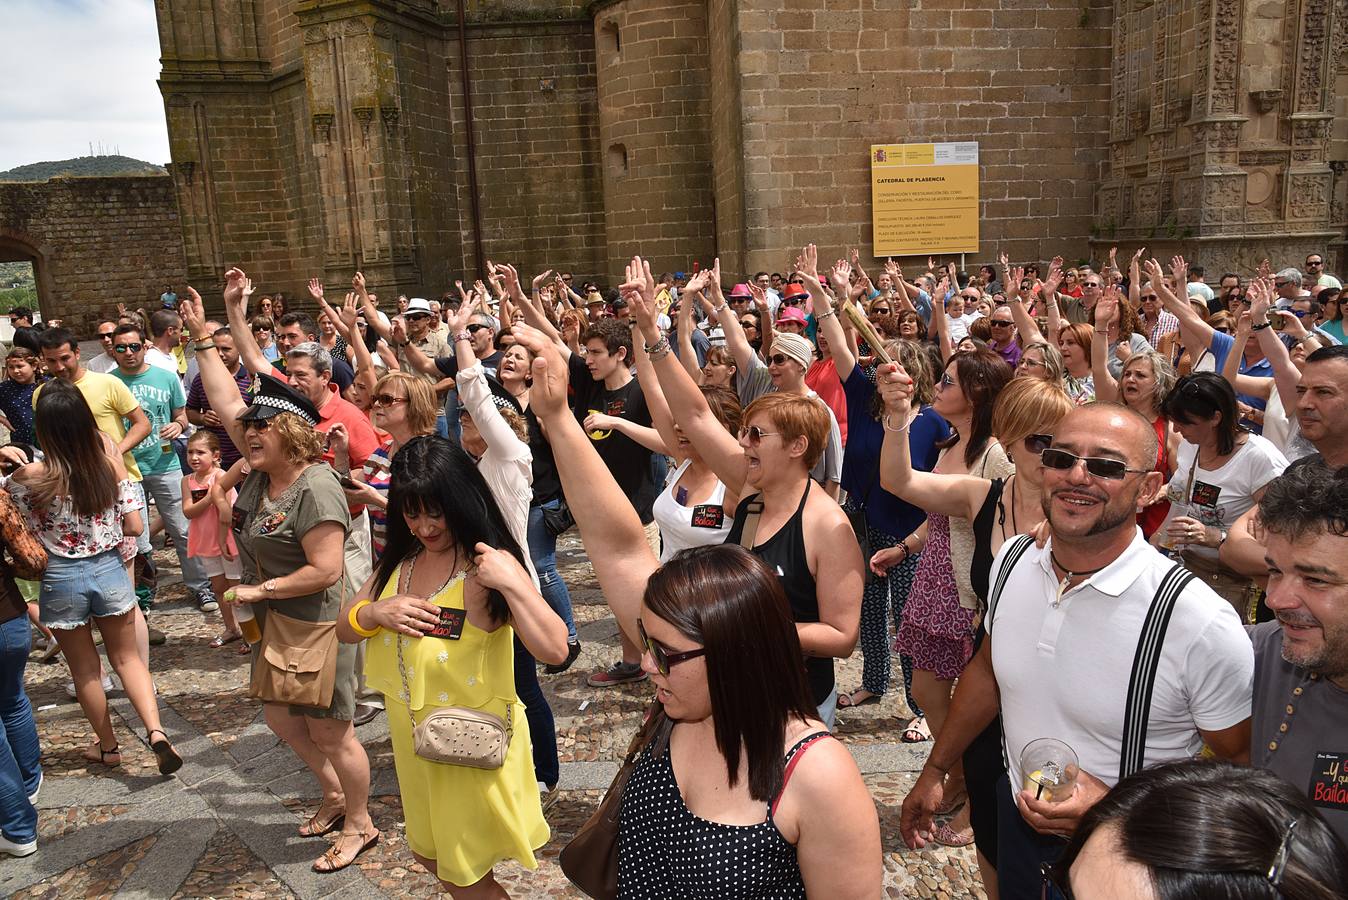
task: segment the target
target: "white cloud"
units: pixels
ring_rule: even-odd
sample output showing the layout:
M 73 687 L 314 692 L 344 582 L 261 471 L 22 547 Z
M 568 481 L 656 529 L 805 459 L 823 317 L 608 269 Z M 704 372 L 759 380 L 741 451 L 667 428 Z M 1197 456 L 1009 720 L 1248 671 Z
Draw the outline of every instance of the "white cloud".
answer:
M 0 159 L 0 171 L 28 163 L 87 155 L 91 144 L 161 165 L 170 157 L 161 95 L 157 86 L 160 53 L 153 0 L 4 0 L 0 20 L 5 38 L 0 65 Z

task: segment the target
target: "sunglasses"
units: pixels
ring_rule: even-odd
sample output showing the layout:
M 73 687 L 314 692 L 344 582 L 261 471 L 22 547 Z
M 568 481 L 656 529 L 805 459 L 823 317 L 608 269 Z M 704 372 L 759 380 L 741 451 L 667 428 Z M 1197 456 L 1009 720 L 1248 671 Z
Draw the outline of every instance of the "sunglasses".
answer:
M 994 320 L 990 320 L 990 327 L 1010 327 L 1014 324 L 1010 321 Z
M 271 426 L 271 422 L 269 418 L 266 419 L 249 419 L 241 420 L 241 425 L 245 431 L 251 429 L 260 432 L 267 431 Z
M 113 350 L 118 353 L 128 353 L 126 352 L 136 353 L 141 351 L 144 345 L 138 341 L 131 343 L 119 343 L 114 345 Z
M 1050 448 L 1052 441 L 1052 435 L 1044 434 L 1030 434 L 1023 439 L 1023 443 L 1026 450 L 1031 453 L 1040 454 Z
M 873 315 L 889 315 L 891 312 L 891 310 L 887 308 L 875 308 L 871 311 Z
M 253 333 L 260 333 L 269 332 L 272 330 L 264 326 L 254 326 L 252 329 Z
M 948 372 L 941 377 L 938 383 L 938 388 L 944 388 L 953 387 L 957 384 Z
M 1154 301 L 1158 299 L 1158 295 L 1153 293 L 1140 296 L 1140 300 L 1144 302 L 1149 301 Z
M 100 332 L 98 335 L 98 339 L 101 341 L 107 341 L 112 340 L 115 336 L 115 332 Z
M 770 365 L 782 366 L 783 365 L 790 361 L 795 361 L 785 354 L 773 354 L 767 360 Z
M 395 405 L 398 403 L 405 403 L 409 402 L 409 398 L 396 397 L 386 394 L 378 394 L 373 397 L 371 401 L 373 405 L 380 407 L 387 407 Z
M 1308 260 L 1305 265 L 1308 267 L 1316 266 L 1317 267 L 1323 265 L 1322 261 L 1318 260 Z
M 740 324 L 742 328 L 757 328 L 757 324 L 752 320 L 741 320 Z
M 638 619 L 638 626 L 639 636 L 642 644 L 653 660 L 659 673 L 664 676 L 668 676 L 672 667 L 684 661 L 700 657 L 706 655 L 706 648 L 701 648 L 680 652 L 670 652 L 652 639 L 645 631 L 642 621 Z
M 1073 469 L 1078 461 L 1085 463 L 1087 473 L 1094 477 L 1109 480 L 1123 480 L 1128 473 L 1144 473 L 1149 470 L 1129 468 L 1125 461 L 1108 458 L 1078 456 L 1060 448 L 1049 448 L 1042 451 L 1041 458 L 1042 465 L 1047 468 L 1065 471 Z
M 1230 335 L 1232 332 L 1230 328 L 1224 326 L 1222 327 L 1218 327 L 1214 329 L 1217 332 Z
M 778 435 L 778 432 L 768 432 L 764 431 L 757 426 L 746 426 L 740 428 L 739 433 L 740 439 L 748 439 L 750 446 L 754 447 L 758 447 L 764 437 Z
M 1101 287 L 1101 283 L 1097 281 L 1087 281 L 1083 283 L 1083 287 L 1092 288 L 1097 288 Z
M 1286 286 L 1293 283 L 1292 281 L 1288 280 L 1275 280 L 1275 286 L 1278 287 Z
M 484 329 L 489 329 L 489 326 L 478 323 L 467 325 L 467 331 L 471 334 L 475 334 Z

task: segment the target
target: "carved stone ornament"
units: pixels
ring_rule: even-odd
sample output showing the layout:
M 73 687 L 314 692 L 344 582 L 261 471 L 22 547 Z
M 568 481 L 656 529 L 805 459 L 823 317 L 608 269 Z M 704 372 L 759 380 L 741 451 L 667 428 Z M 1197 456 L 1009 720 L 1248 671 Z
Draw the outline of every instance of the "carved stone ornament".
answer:
M 329 39 L 330 35 L 327 25 L 320 24 L 309 27 L 305 29 L 303 39 L 305 44 L 313 44 L 325 42 Z
M 314 140 L 317 143 L 327 144 L 330 140 L 334 117 L 333 113 L 314 113 L 311 118 Z
M 196 166 L 195 161 L 188 160 L 175 163 L 173 167 L 177 172 L 181 173 L 184 183 L 188 185 L 192 185 Z
M 1310 219 L 1326 217 L 1328 210 L 1328 197 L 1329 175 L 1325 174 L 1293 175 L 1289 177 L 1289 217 L 1295 219 Z
M 386 135 L 390 138 L 396 137 L 397 129 L 400 118 L 400 109 L 395 106 L 390 107 L 381 107 L 380 112 Z
M 1250 92 L 1249 96 L 1256 111 L 1261 114 L 1266 114 L 1272 112 L 1284 96 L 1284 91 L 1280 89 L 1264 89 Z

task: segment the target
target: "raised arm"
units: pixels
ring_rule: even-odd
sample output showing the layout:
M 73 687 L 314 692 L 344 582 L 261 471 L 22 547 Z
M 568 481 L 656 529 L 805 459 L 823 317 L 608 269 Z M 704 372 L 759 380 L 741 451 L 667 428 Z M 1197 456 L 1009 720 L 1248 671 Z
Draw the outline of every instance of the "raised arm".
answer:
M 532 327 L 542 332 L 562 348 L 563 359 L 569 358 L 571 351 L 562 341 L 561 334 L 546 316 L 525 297 L 520 284 L 518 271 L 511 264 L 490 264 L 493 271 L 501 277 L 506 293 L 515 298 L 518 306 L 524 314 L 526 323 Z
M 1134 309 L 1138 309 L 1140 305 L 1140 261 L 1146 247 L 1140 247 L 1134 252 L 1129 265 L 1129 276 L 1128 301 Z
M 1259 329 L 1257 333 L 1258 344 L 1273 368 L 1275 385 L 1285 410 L 1294 416 L 1298 401 L 1297 389 L 1302 375 L 1292 362 L 1286 347 L 1272 327 Z M 1250 317 L 1251 327 L 1267 321 L 1274 302 L 1274 292 L 1270 279 L 1260 278 L 1250 285 L 1249 291 L 1254 293 L 1251 302 Z M 1300 320 L 1290 314 L 1284 314 L 1286 327 L 1293 337 L 1305 341 L 1309 336 Z M 1244 343 L 1237 337 L 1236 348 L 1244 347 Z M 1240 354 L 1234 351 L 1227 356 L 1238 359 Z M 1272 314 L 1281 314 L 1275 310 Z
M 1024 267 L 1008 268 L 1004 266 L 1005 276 L 1005 288 L 1008 302 L 1022 347 L 1028 346 L 1033 343 L 1047 340 L 1039 329 L 1037 323 L 1026 307 L 1020 289 L 1020 283 L 1024 276 Z
M 377 381 L 373 358 L 357 325 L 358 312 L 355 292 L 348 292 L 340 312 L 335 310 L 324 300 L 320 300 L 320 305 L 351 350 L 355 359 L 355 377 L 372 395 Z
M 1193 308 L 1186 298 L 1182 299 L 1169 289 L 1165 281 L 1164 272 L 1159 262 L 1153 258 L 1143 264 L 1144 270 L 1166 309 L 1176 316 L 1180 323 L 1181 338 L 1191 353 L 1197 354 L 1211 347 L 1214 330 Z
M 747 461 L 735 436 L 731 435 L 712 413 L 698 387 L 678 362 L 670 357 L 667 339 L 661 337 L 657 323 L 654 296 L 654 282 L 647 263 L 637 258 L 627 268 L 627 279 L 621 288 L 632 307 L 642 337 L 652 349 L 650 359 L 674 420 L 728 490 L 738 495 L 742 492 L 747 470 Z
M 205 315 L 200 295 L 190 285 L 187 289 L 189 300 L 179 306 L 187 329 L 195 346 L 201 381 L 209 402 L 236 447 L 245 447 L 244 431 L 237 418 L 246 407 L 234 377 L 221 360 L 205 327 Z M 239 268 L 232 268 L 226 274 L 225 292 L 228 310 L 231 293 L 242 294 L 247 277 Z
M 831 356 L 840 381 L 845 382 L 850 376 L 857 362 L 840 320 L 840 316 L 820 281 L 817 274 L 817 248 L 813 243 L 805 247 L 801 256 L 802 263 L 799 273 L 812 293 L 819 298 L 816 316 L 818 326 L 828 343 Z M 850 281 L 850 266 L 845 260 L 837 260 L 830 273 L 830 279 L 839 297 L 845 297 Z
M 885 490 L 924 510 L 972 521 L 986 498 L 991 482 L 975 476 L 938 474 L 915 469 L 912 465 L 908 431 L 911 424 L 912 380 L 898 363 L 886 363 L 877 368 L 877 388 L 886 408 L 882 424 L 885 431 L 880 462 L 880 483 Z
M 1091 350 L 1092 373 L 1097 399 L 1103 401 L 1115 401 L 1118 397 L 1118 384 L 1109 371 L 1108 364 L 1108 327 L 1119 314 L 1119 292 L 1117 286 L 1112 285 L 1104 290 L 1095 308 L 1095 323 L 1093 327 Z
M 352 285 L 367 321 L 367 327 L 374 330 L 378 336 L 387 341 L 392 341 L 391 327 L 385 324 L 369 296 L 363 273 L 358 271 L 353 276 Z
M 256 342 L 247 320 L 248 300 L 253 291 L 252 281 L 240 270 L 235 268 L 226 273 L 227 280 L 224 293 L 224 302 L 228 323 L 243 365 L 253 374 L 272 373 L 273 367 Z M 231 273 L 239 273 L 239 278 L 230 278 Z M 212 406 L 218 410 L 212 397 Z
M 636 622 L 647 581 L 658 565 L 636 512 L 567 406 L 567 364 L 561 355 L 558 345 L 542 332 L 527 326 L 517 326 L 514 332 L 518 341 L 535 355 L 529 405 L 546 429 L 566 498 L 593 563 L 596 577 L 620 627 L 634 644 L 641 645 Z
M 679 349 L 678 359 L 695 383 L 701 385 L 703 381 L 703 373 L 697 362 L 696 352 L 691 338 L 692 322 L 692 307 L 696 297 L 701 298 L 701 289 L 707 277 L 704 270 L 694 274 L 689 280 L 681 296 L 675 323 L 676 337 Z M 664 402 L 662 393 L 660 402 Z M 652 377 L 655 371 L 651 370 Z M 643 380 L 642 387 L 646 386 Z
M 948 288 L 948 278 L 944 275 L 935 288 L 931 321 L 935 328 L 935 337 L 943 364 L 949 360 L 954 353 L 954 344 L 951 338 L 945 298 Z

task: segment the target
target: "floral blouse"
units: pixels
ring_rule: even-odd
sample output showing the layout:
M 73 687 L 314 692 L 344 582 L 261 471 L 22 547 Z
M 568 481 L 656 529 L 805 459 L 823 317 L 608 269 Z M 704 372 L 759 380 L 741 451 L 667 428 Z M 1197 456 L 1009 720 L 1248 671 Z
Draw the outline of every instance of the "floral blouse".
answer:
M 68 497 L 59 498 L 45 509 L 38 510 L 31 506 L 32 492 L 26 485 L 9 477 L 0 485 L 7 489 L 24 512 L 47 553 L 71 559 L 87 558 L 112 550 L 117 550 L 123 539 L 122 520 L 124 516 L 139 509 L 141 505 L 139 493 L 132 479 L 124 479 L 117 484 L 117 497 L 114 504 L 91 518 L 76 514 Z

